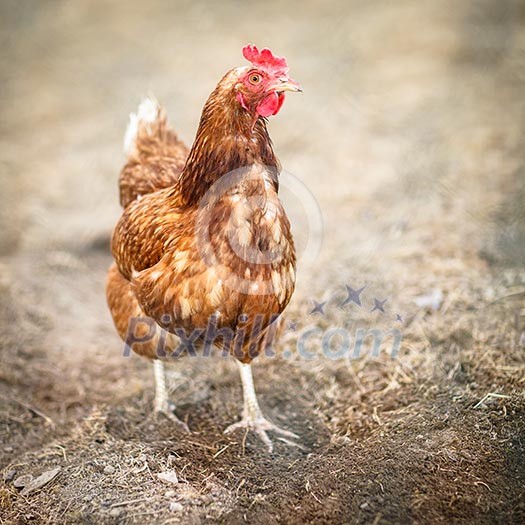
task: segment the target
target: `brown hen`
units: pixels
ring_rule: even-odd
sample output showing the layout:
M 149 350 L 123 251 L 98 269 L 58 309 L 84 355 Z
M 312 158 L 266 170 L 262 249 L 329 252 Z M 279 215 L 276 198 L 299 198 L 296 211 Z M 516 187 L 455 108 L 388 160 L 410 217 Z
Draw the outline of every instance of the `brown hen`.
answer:
M 283 103 L 285 91 L 300 91 L 298 85 L 289 78 L 286 61 L 273 55 L 269 50 L 247 45 L 242 52 L 252 65 L 230 70 L 221 80 L 205 104 L 195 140 L 189 152 L 173 131 L 168 128 L 164 111 L 156 102 L 147 98 L 132 117 L 124 142 L 128 160 L 120 175 L 120 200 L 125 209 L 114 231 L 111 245 L 115 262 L 108 272 L 107 300 L 118 333 L 133 351 L 153 360 L 156 384 L 155 410 L 164 413 L 186 429 L 186 425 L 177 419 L 169 405 L 165 385 L 163 360 L 197 351 L 211 356 L 213 347 L 234 356 L 239 365 L 243 387 L 244 407 L 242 421 L 227 428 L 227 433 L 241 427 L 256 430 L 270 451 L 273 445 L 265 432 L 271 430 L 289 438 L 298 437 L 274 425 L 263 416 L 255 394 L 250 363 L 271 341 L 274 329 L 293 292 L 295 280 L 295 251 L 289 222 L 278 196 L 279 163 L 274 153 L 267 129 L 267 117 L 277 114 Z

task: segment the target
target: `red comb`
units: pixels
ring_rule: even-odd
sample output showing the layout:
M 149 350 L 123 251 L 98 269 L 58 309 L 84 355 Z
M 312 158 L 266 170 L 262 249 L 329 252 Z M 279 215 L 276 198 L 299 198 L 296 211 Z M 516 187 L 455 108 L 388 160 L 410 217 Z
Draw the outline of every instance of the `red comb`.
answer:
M 289 70 L 285 57 L 275 57 L 269 48 L 265 48 L 259 51 L 257 46 L 248 44 L 243 49 L 243 56 L 255 66 L 265 70 L 276 75 L 286 75 Z

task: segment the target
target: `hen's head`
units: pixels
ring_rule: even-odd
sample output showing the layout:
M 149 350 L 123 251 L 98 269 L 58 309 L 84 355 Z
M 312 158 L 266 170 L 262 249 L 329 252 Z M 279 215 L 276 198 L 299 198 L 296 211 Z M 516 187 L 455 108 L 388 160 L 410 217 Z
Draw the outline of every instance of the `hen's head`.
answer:
M 253 45 L 248 45 L 243 48 L 243 55 L 253 66 L 240 69 L 239 79 L 235 86 L 237 100 L 246 111 L 250 112 L 255 119 L 277 114 L 283 104 L 285 96 L 284 91 L 301 91 L 299 84 L 289 77 L 286 59 L 274 56 L 270 49 L 265 48 L 260 51 Z

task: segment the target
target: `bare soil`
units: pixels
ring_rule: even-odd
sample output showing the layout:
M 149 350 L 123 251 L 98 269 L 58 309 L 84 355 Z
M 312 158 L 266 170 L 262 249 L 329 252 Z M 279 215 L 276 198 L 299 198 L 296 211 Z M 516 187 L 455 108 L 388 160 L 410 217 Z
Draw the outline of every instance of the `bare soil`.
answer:
M 2 523 L 423 523 L 525 524 L 525 11 L 521 2 L 510 0 L 292 3 L 190 2 L 47 2 L 6 0 L 1 5 L 0 105 L 0 469 L 0 519 Z M 291 96 L 269 127 L 283 167 L 303 181 L 315 197 L 323 216 L 323 244 L 317 259 L 301 258 L 296 293 L 286 313 L 293 326 L 283 335 L 276 357 L 260 357 L 253 368 L 264 412 L 277 423 L 299 434 L 304 450 L 275 440 L 275 453 L 268 455 L 253 435 L 224 436 L 223 429 L 239 418 L 242 400 L 238 373 L 230 360 L 185 358 L 170 364 L 171 396 L 193 433 L 187 437 L 151 413 L 153 377 L 148 363 L 135 356 L 124 357 L 104 301 L 104 279 L 110 262 L 109 237 L 119 214 L 116 180 L 123 158 L 121 144 L 128 114 L 149 91 L 166 105 L 172 124 L 190 143 L 205 99 L 225 70 L 241 63 L 240 48 L 250 40 L 287 56 L 293 76 L 305 87 L 303 96 Z M 359 329 L 400 330 L 401 351 L 392 358 L 387 335 L 379 355 L 370 355 L 370 337 L 359 358 L 328 359 L 318 334 L 309 339 L 310 361 L 296 351 L 298 341 L 310 329 L 345 328 L 355 342 Z M 37 476 L 59 466 L 61 472 L 45 486 L 24 496 L 12 481 L 25 473 Z M 305 210 L 291 196 L 290 212 L 300 248 L 308 236 Z M 345 304 L 345 286 L 363 287 L 362 306 Z M 156 474 L 174 471 L 180 483 L 163 482 Z M 384 313 L 372 310 L 374 299 L 386 300 Z M 324 314 L 311 312 L 314 301 L 325 301 Z

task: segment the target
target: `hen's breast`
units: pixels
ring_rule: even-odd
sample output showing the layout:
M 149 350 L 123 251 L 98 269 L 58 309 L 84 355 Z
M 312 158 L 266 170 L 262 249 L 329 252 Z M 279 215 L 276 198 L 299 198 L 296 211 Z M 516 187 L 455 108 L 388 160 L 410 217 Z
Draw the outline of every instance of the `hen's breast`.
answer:
M 263 330 L 284 310 L 292 295 L 295 282 L 295 251 L 289 223 L 274 186 L 264 178 L 240 182 L 225 191 L 219 191 L 203 201 L 188 222 L 184 240 L 172 247 L 156 265 L 140 273 L 136 280 L 136 292 L 145 312 L 171 331 L 182 328 L 186 331 L 208 327 L 211 317 L 219 328 L 227 327 L 236 330 L 240 323 L 249 328 L 257 321 Z
M 209 237 L 200 243 L 204 253 L 204 259 L 213 265 L 225 266 L 229 271 L 230 288 L 249 296 L 246 301 L 251 303 L 250 298 L 270 295 L 275 297 L 281 312 L 289 299 L 289 291 L 293 288 L 295 280 L 295 250 L 289 222 L 279 198 L 273 181 L 263 171 L 263 176 L 250 178 L 235 186 L 221 198 L 216 206 L 211 206 L 203 215 L 209 223 Z M 207 227 L 199 228 L 197 234 L 198 241 Z

